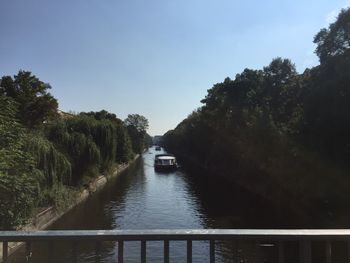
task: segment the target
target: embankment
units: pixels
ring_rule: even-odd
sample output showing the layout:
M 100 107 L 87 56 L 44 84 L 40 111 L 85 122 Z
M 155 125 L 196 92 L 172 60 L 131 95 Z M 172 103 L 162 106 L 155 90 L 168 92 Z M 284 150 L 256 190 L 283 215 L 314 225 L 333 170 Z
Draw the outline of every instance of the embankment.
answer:
M 125 170 L 140 157 L 140 155 L 136 155 L 133 161 L 132 161 L 127 164 L 123 164 L 117 165 L 115 169 L 110 173 L 106 175 L 101 175 L 97 177 L 88 184 L 84 189 L 80 191 L 76 198 L 75 202 L 70 206 L 65 209 L 60 211 L 56 209 L 52 206 L 46 208 L 38 213 L 33 217 L 29 221 L 26 225 L 22 226 L 17 229 L 19 231 L 34 231 L 43 230 L 47 228 L 62 216 L 68 212 L 73 208 L 79 204 L 85 201 L 90 197 L 96 192 L 103 189 L 110 179 L 114 178 L 121 174 Z M 9 243 L 9 255 L 16 251 L 23 243 Z M 0 246 L 0 262 L 2 259 L 2 246 Z

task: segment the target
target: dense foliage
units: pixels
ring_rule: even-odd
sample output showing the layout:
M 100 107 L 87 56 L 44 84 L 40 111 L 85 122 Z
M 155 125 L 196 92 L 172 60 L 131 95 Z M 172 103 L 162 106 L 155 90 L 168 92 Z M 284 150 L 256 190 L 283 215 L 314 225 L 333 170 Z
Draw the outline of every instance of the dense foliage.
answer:
M 27 136 L 24 127 L 19 123 L 15 117 L 17 112 L 16 108 L 12 99 L 0 95 L 0 184 L 0 225 L 5 228 L 9 228 L 22 223 L 25 218 L 29 215 L 34 203 L 35 196 L 38 191 L 38 184 L 41 180 L 38 170 L 34 166 L 34 159 L 31 154 L 26 151 Z
M 349 41 L 350 9 L 341 11 L 337 20 L 327 29 L 323 29 L 315 36 L 316 52 L 320 59 L 320 65 L 307 70 L 302 74 L 298 74 L 293 63 L 289 59 L 276 58 L 267 66 L 260 70 L 246 69 L 233 79 L 227 78 L 221 83 L 215 84 L 208 92 L 207 96 L 202 100 L 203 106 L 191 114 L 174 129 L 166 133 L 164 137 L 166 147 L 192 166 L 201 167 L 212 177 L 233 181 L 259 194 L 285 203 L 287 199 L 306 207 L 321 206 L 323 201 L 339 203 L 348 199 L 347 190 L 350 181 L 346 173 L 350 168 L 350 140 L 348 135 L 350 131 L 350 46 Z
M 19 73 L 12 78 L 11 76 L 5 76 L 1 78 L 0 94 L 11 98 L 18 103 L 18 111 L 16 116 L 22 123 L 31 128 L 41 125 L 44 122 L 56 117 L 57 113 L 58 105 L 57 101 L 47 90 L 51 88 L 50 85 L 43 82 L 29 72 L 23 71 L 19 71 Z
M 21 71 L 13 77 L 5 76 L 0 79 L 0 202 L 0 229 L 10 229 L 26 222 L 36 208 L 53 205 L 57 208 L 63 208 L 70 204 L 74 199 L 77 187 L 85 185 L 96 175 L 109 173 L 115 164 L 126 163 L 132 159 L 136 153 L 141 153 L 146 145 L 148 122 L 146 118 L 140 115 L 135 115 L 140 122 L 123 122 L 113 114 L 106 111 L 82 113 L 76 115 L 59 112 L 57 101 L 47 91 L 50 86 L 44 83 L 29 72 Z
M 146 130 L 147 130 L 149 125 L 148 121 L 145 117 L 138 114 L 129 114 L 127 118 L 124 121 L 125 124 L 132 141 L 132 147 L 134 152 L 137 153 L 141 153 L 144 148 L 147 147 L 149 140 L 146 135 L 147 135 Z

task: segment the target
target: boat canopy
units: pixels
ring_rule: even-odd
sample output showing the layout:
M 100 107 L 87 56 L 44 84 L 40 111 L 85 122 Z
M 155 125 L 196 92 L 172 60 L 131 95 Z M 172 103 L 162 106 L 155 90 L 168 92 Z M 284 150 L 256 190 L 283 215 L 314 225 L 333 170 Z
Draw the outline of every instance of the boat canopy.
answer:
M 167 160 L 171 159 L 175 159 L 175 156 L 171 154 L 158 154 L 154 156 L 156 157 L 154 158 L 159 159 Z
M 173 156 L 158 156 L 160 157 L 156 157 L 156 159 L 161 160 L 173 160 L 176 158 Z

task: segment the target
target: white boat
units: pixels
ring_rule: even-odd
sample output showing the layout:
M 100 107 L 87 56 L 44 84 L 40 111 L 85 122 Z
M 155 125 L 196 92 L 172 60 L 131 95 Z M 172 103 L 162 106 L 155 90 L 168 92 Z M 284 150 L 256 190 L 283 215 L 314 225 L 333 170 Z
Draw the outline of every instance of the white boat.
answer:
M 154 167 L 157 170 L 172 170 L 177 168 L 177 164 L 175 156 L 174 156 L 170 154 L 157 154 L 156 156 L 155 154 Z
M 156 146 L 155 149 L 157 151 L 161 151 L 161 147 L 160 146 Z

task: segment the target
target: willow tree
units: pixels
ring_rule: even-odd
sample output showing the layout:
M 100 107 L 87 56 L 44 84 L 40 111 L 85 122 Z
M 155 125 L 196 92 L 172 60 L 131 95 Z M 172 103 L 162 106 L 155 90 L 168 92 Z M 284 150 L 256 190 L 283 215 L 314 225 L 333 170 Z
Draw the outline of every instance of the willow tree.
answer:
M 116 159 L 117 141 L 117 127 L 110 121 L 105 119 L 101 120 L 97 120 L 89 115 L 81 114 L 67 119 L 58 121 L 50 125 L 48 129 L 48 137 L 60 150 L 66 154 L 67 158 L 71 161 L 72 167 L 72 176 L 74 184 L 78 184 L 85 175 L 93 175 L 100 171 L 103 172 L 109 168 L 113 164 Z
M 107 170 L 115 161 L 116 157 L 117 145 L 117 129 L 115 125 L 111 121 L 107 120 L 101 120 L 95 122 L 94 128 L 92 134 L 94 141 L 100 150 L 101 158 L 101 163 L 100 167 L 101 171 Z
M 41 186 L 45 187 L 50 188 L 58 184 L 70 184 L 71 180 L 71 164 L 66 156 L 62 153 L 55 147 L 53 143 L 48 140 L 43 136 L 41 134 L 32 132 L 28 139 L 28 149 L 34 156 L 37 169 L 39 169 L 45 179 Z
M 79 115 L 84 115 L 92 117 L 99 121 L 108 121 L 112 123 L 116 130 L 116 135 L 115 133 L 116 138 L 115 161 L 118 163 L 125 163 L 132 159 L 134 154 L 132 149 L 132 145 L 130 137 L 127 130 L 123 124 L 123 121 L 118 118 L 115 114 L 107 112 L 106 110 L 102 110 L 98 112 L 88 112 L 86 113 L 84 112 Z M 113 147 L 112 143 L 109 148 Z
M 91 138 L 98 148 L 100 153 L 100 170 L 103 171 L 107 169 L 112 165 L 115 160 L 116 156 L 117 144 L 117 130 L 115 125 L 108 119 L 104 119 L 98 120 L 92 117 L 88 116 L 81 114 L 66 121 L 70 131 L 80 132 L 86 136 Z
M 68 120 L 61 120 L 50 124 L 47 131 L 49 140 L 53 142 L 58 149 L 66 155 L 71 164 L 72 170 L 72 183 L 77 184 L 81 181 L 82 177 L 99 165 L 100 159 L 100 151 L 93 139 L 91 133 L 91 124 L 79 120 L 80 116 L 75 116 Z
M 13 100 L 4 96 L 0 96 L 0 185 L 0 229 L 10 229 L 17 225 L 24 223 L 27 218 L 30 214 L 31 210 L 35 203 L 38 192 L 38 183 L 41 179 L 40 174 L 35 168 L 34 157 L 27 151 L 26 146 L 27 138 L 26 131 L 15 117 L 17 113 L 17 109 Z
M 126 163 L 134 157 L 134 153 L 132 147 L 132 143 L 129 135 L 127 130 L 122 124 L 118 124 L 117 127 L 117 135 L 118 133 L 117 140 L 117 144 L 116 161 L 119 163 Z

